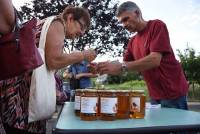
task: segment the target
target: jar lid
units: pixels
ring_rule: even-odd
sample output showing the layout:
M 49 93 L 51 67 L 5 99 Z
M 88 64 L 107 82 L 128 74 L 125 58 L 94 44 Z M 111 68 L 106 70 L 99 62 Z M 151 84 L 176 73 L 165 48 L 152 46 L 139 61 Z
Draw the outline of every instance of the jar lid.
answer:
M 76 89 L 75 92 L 82 92 L 84 90 L 82 89 Z
M 135 93 L 144 93 L 144 90 L 130 90 L 130 92 Z
M 116 92 L 120 92 L 124 93 L 131 92 L 131 90 L 116 90 Z
M 100 92 L 112 92 L 113 93 L 117 92 L 117 90 L 113 90 L 109 89 L 110 90 L 103 90 Z
M 97 90 L 95 89 L 82 89 L 83 92 L 97 92 Z
M 106 90 L 104 89 L 97 89 L 97 92 L 101 93 L 99 92 L 104 92 Z

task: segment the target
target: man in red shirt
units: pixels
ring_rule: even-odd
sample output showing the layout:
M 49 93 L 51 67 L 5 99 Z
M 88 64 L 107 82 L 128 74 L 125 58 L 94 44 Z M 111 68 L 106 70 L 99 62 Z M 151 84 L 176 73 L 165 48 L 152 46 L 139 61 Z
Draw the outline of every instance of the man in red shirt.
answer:
M 104 73 L 108 74 L 115 75 L 119 74 L 124 71 L 140 71 L 142 74 L 147 85 L 152 104 L 160 104 L 164 107 L 171 107 L 183 109 L 188 109 L 186 100 L 186 96 L 188 91 L 188 84 L 180 64 L 176 59 L 174 53 L 170 44 L 169 34 L 165 23 L 160 20 L 152 20 L 146 21 L 142 18 L 142 14 L 140 8 L 133 2 L 129 1 L 125 2 L 118 7 L 117 14 L 118 19 L 129 32 L 137 33 L 130 40 L 127 48 L 124 55 L 124 62 L 122 63 L 102 62 L 98 64 L 99 69 L 100 73 L 104 74 Z

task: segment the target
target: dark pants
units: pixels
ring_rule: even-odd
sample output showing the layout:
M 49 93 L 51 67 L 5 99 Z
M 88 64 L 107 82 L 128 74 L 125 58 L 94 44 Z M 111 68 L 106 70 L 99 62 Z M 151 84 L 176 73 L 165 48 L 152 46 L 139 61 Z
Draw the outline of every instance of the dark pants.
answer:
M 188 110 L 188 104 L 187 106 L 186 96 L 181 96 L 181 97 L 174 99 L 165 100 L 167 99 L 159 100 L 157 100 L 151 99 L 151 104 L 161 104 L 161 107 L 174 108 Z

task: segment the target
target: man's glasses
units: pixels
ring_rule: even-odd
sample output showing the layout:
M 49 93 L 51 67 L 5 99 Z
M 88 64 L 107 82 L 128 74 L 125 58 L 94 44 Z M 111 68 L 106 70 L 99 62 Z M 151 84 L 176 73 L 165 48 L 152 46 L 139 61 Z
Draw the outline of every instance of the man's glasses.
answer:
M 86 29 L 84 24 L 79 20 L 76 21 L 79 23 L 81 30 L 81 31 L 85 31 Z

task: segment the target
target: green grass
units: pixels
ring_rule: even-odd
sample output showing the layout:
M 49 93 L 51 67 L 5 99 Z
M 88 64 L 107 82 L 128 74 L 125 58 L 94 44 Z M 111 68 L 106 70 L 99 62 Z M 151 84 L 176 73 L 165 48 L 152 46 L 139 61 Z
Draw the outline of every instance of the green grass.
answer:
M 103 85 L 105 86 L 105 89 L 109 89 L 122 90 L 144 90 L 145 92 L 145 94 L 148 101 L 149 99 L 147 88 L 145 82 L 143 80 L 139 81 L 138 80 L 136 81 L 129 81 L 124 83 L 118 84 L 107 84 Z M 194 90 L 192 86 L 190 86 L 187 98 L 188 98 L 188 101 L 192 101 L 192 102 L 196 101 L 200 101 L 200 85 L 198 85 L 196 84 L 194 88 Z
M 147 95 L 147 100 L 149 100 L 148 93 L 147 94 L 147 89 L 146 85 L 144 81 L 130 81 L 120 84 L 109 84 L 105 85 L 105 89 L 109 89 L 122 90 L 144 90 L 146 97 Z
M 105 85 L 106 89 L 121 89 L 124 90 L 122 89 L 129 90 L 146 90 L 147 89 L 144 81 L 130 81 L 120 84 L 113 84 Z

